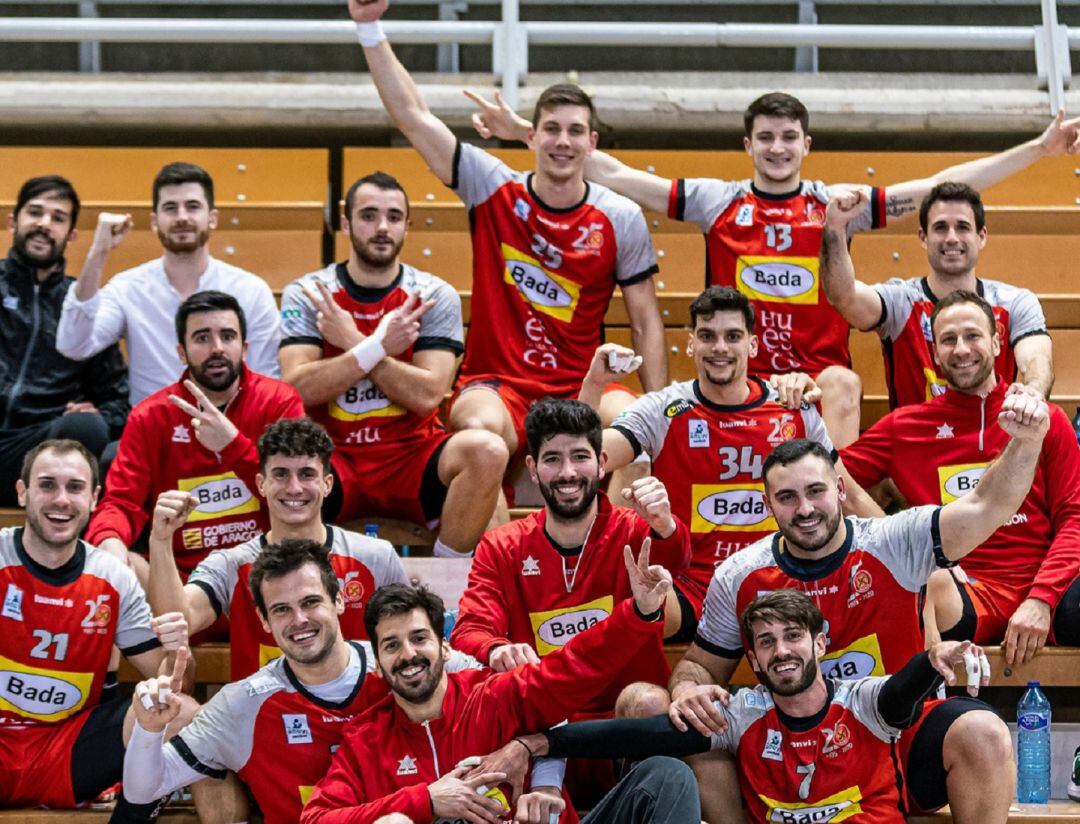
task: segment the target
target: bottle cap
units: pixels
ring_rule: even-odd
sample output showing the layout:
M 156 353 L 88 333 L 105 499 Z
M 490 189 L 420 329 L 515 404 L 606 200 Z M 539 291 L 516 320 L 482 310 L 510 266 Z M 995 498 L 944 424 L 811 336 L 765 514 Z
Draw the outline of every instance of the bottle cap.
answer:
M 1027 684 L 1028 687 L 1040 687 L 1041 685 L 1039 681 L 1035 680 L 1031 681 L 1028 681 Z

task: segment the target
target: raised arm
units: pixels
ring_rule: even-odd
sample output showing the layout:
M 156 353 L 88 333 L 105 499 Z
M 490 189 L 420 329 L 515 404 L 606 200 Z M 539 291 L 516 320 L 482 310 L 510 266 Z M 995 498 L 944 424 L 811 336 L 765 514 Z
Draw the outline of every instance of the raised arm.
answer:
M 1026 393 L 1016 393 L 1005 397 L 997 422 L 1012 438 L 1000 455 L 986 470 L 972 491 L 942 508 L 940 518 L 940 534 L 942 550 L 948 559 L 957 561 L 983 542 L 1018 510 L 1030 490 L 1049 423 L 1049 410 L 1046 403 Z
M 646 392 L 661 390 L 668 382 L 668 366 L 663 327 L 653 279 L 647 278 L 637 283 L 621 288 L 631 327 L 631 339 L 634 350 L 642 356 L 640 379 Z
M 1053 355 L 1052 340 L 1048 334 L 1038 334 L 1025 337 L 1016 342 L 1013 349 L 1020 381 L 1029 388 L 1048 399 L 1054 383 Z
M 820 254 L 822 283 L 828 300 L 850 326 L 864 331 L 872 329 L 882 321 L 882 303 L 875 290 L 868 285 L 857 280 L 848 245 L 848 224 L 865 211 L 868 194 L 860 189 L 853 189 L 834 196 L 828 204 Z
M 175 532 L 183 525 L 198 503 L 189 493 L 178 490 L 170 490 L 159 494 L 153 513 L 151 532 L 149 539 L 149 563 L 150 569 L 147 590 L 147 599 L 155 614 L 179 612 L 186 618 L 190 633 L 194 634 L 213 624 L 217 616 L 208 596 L 199 586 L 183 584 L 174 558 L 172 545 Z
M 349 13 L 359 25 L 361 41 L 371 76 L 386 110 L 394 122 L 424 159 L 433 173 L 445 184 L 451 185 L 453 177 L 453 160 L 457 141 L 450 129 L 430 112 L 417 86 L 405 68 L 399 62 L 377 24 L 388 7 L 388 0 L 373 0 L 369 2 L 349 0 Z
M 936 184 L 947 181 L 965 183 L 981 191 L 1023 170 L 1042 158 L 1075 153 L 1080 149 L 1080 118 L 1066 121 L 1063 108 L 1040 136 L 1002 152 L 946 168 L 928 178 L 912 180 L 886 187 L 886 211 L 890 218 L 900 217 L 917 210 L 922 200 Z

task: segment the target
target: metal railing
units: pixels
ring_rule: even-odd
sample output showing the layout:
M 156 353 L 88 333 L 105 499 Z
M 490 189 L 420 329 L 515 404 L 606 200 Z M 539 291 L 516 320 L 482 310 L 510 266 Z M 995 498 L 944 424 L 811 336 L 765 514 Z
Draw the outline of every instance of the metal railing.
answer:
M 742 47 L 875 49 L 925 49 L 1035 51 L 1038 85 L 1048 90 L 1051 114 L 1064 104 L 1064 91 L 1071 79 L 1070 47 L 1080 47 L 1080 29 L 1069 29 L 1059 24 L 1054 0 L 1041 0 L 1042 24 L 1035 26 L 980 27 L 944 26 L 723 23 L 576 23 L 520 21 L 520 0 L 501 0 L 502 16 L 499 22 L 437 21 L 386 21 L 383 25 L 392 42 L 416 44 L 475 44 L 491 46 L 493 70 L 501 82 L 508 104 L 517 107 L 519 84 L 528 70 L 528 52 L 530 45 L 660 47 Z M 354 25 L 347 21 L 196 19 L 70 18 L 8 18 L 0 19 L 0 41 L 73 42 L 83 44 L 109 42 L 228 43 L 299 43 L 322 44 L 355 43 Z

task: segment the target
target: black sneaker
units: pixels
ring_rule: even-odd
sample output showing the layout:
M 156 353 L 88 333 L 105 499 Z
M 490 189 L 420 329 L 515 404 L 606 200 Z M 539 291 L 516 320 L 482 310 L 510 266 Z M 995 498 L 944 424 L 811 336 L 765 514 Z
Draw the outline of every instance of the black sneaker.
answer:
M 1080 802 L 1080 747 L 1077 747 L 1074 756 L 1073 766 L 1070 781 L 1068 787 L 1068 797 L 1074 801 Z

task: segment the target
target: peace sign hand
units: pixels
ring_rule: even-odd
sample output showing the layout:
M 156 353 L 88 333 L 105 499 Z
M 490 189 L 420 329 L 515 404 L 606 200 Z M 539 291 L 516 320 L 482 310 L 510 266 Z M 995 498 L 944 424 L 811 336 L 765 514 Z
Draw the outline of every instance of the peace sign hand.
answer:
M 212 452 L 219 453 L 225 449 L 238 434 L 238 429 L 206 396 L 196 383 L 190 380 L 185 380 L 184 385 L 197 401 L 198 408 L 176 395 L 170 395 L 169 400 L 192 418 L 191 422 L 196 438 L 201 444 Z
M 649 557 L 651 546 L 651 538 L 646 537 L 635 561 L 630 545 L 624 546 L 624 558 L 636 607 L 644 615 L 650 615 L 661 609 L 672 586 L 672 575 L 662 565 L 649 565 Z

